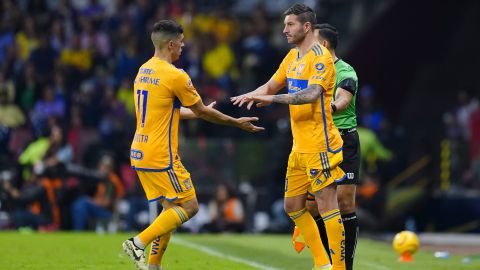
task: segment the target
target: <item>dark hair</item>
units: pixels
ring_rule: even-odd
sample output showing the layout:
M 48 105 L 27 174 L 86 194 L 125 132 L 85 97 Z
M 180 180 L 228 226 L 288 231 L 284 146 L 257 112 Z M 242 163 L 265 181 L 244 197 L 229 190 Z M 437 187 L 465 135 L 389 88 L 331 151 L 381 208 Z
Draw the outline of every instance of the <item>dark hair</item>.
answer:
M 174 21 L 170 20 L 162 20 L 156 23 L 155 22 L 152 33 L 159 33 L 167 35 L 176 36 L 177 36 L 183 33 L 183 29 L 182 26 Z
M 331 48 L 336 49 L 336 48 L 338 44 L 338 33 L 337 29 L 333 26 L 327 23 L 323 23 L 325 24 L 316 24 L 314 25 L 314 29 L 318 29 L 319 31 L 319 35 L 326 40 L 327 40 Z
M 314 12 L 311 8 L 306 5 L 297 3 L 292 6 L 285 11 L 284 14 L 285 16 L 293 14 L 298 16 L 298 20 L 303 24 L 307 22 L 311 22 L 312 26 L 316 23 L 316 16 Z

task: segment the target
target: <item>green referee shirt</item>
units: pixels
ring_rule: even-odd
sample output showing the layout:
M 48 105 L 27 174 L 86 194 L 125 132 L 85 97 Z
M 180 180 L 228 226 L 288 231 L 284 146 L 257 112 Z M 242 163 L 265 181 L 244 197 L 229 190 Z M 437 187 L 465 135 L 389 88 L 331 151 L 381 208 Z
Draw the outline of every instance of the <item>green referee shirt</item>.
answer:
M 333 97 L 335 100 L 336 91 L 338 87 L 343 88 L 344 83 L 350 80 L 354 85 L 349 89 L 345 89 L 353 94 L 351 101 L 347 108 L 343 111 L 339 111 L 333 114 L 333 120 L 335 124 L 338 129 L 348 129 L 357 127 L 356 105 L 356 96 L 358 89 L 358 80 L 357 75 L 354 69 L 347 63 L 341 59 L 337 59 L 335 63 L 336 73 L 336 83 L 334 89 L 334 93 Z

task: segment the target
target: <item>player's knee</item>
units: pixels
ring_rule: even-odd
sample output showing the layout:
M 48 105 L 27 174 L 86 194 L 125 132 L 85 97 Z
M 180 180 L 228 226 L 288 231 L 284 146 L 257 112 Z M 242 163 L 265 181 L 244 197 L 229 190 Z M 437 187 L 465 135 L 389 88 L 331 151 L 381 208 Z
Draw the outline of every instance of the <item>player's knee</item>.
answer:
M 340 211 L 342 214 L 346 214 L 350 213 L 355 212 L 355 201 L 353 196 L 347 196 L 338 194 L 338 203 Z
M 196 199 L 192 200 L 191 200 L 181 205 L 187 214 L 189 218 L 191 218 L 196 215 L 199 209 L 198 202 Z
M 284 209 L 287 214 L 298 211 L 299 211 L 306 207 L 305 206 L 304 204 L 302 205 L 295 201 L 291 200 L 285 200 L 284 205 Z

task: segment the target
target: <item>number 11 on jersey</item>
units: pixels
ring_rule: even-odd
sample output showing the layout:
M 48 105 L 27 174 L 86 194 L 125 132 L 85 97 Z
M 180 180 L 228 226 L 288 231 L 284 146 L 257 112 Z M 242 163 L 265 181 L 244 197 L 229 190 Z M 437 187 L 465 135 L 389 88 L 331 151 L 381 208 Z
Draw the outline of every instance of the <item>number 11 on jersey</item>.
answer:
M 144 127 L 146 114 L 147 101 L 148 97 L 148 91 L 146 90 L 137 90 L 137 104 L 138 112 L 142 111 L 141 112 L 141 127 Z M 140 104 L 141 96 L 143 96 L 143 100 L 142 107 L 140 107 Z

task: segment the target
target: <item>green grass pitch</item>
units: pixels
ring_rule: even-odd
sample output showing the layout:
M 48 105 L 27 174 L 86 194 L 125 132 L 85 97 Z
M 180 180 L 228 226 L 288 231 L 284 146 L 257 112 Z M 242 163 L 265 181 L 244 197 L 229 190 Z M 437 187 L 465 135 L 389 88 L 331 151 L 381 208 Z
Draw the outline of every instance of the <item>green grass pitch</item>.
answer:
M 309 251 L 305 250 L 298 256 L 291 246 L 290 236 L 286 235 L 203 235 L 175 234 L 167 250 L 163 266 L 168 270 L 175 269 L 194 270 L 244 270 L 256 269 L 271 270 L 310 270 L 312 266 Z M 135 270 L 134 266 L 121 250 L 121 243 L 133 234 L 97 235 L 90 233 L 34 233 L 0 232 L 0 270 L 18 269 L 26 270 L 33 269 L 63 270 L 68 269 L 82 270 L 97 269 Z M 419 251 L 415 256 L 415 262 L 409 263 L 399 263 L 395 254 L 388 243 L 379 242 L 366 239 L 361 239 L 358 245 L 355 266 L 355 270 L 388 270 L 392 269 L 407 270 L 441 270 L 480 269 L 480 261 L 478 257 L 467 264 L 462 262 L 462 257 L 453 256 L 447 259 L 437 259 L 433 257 L 432 253 Z

